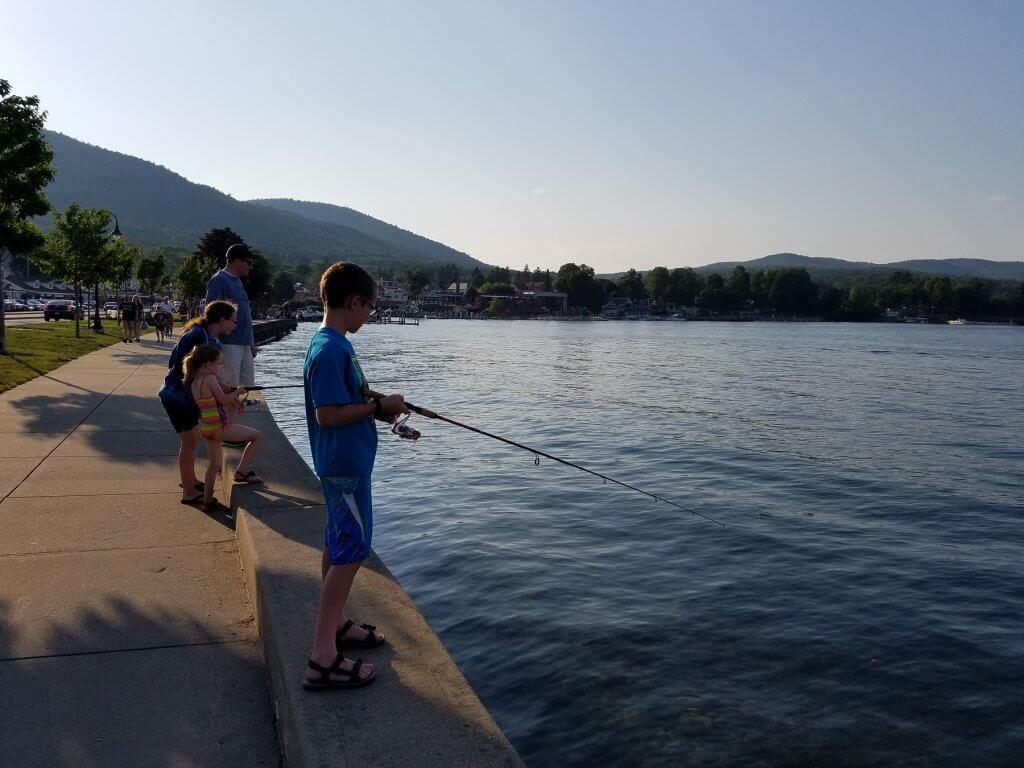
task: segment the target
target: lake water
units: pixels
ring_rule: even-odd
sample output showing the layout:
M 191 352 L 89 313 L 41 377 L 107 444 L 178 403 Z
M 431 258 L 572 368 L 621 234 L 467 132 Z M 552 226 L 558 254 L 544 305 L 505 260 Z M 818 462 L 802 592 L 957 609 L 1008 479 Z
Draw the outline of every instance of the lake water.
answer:
M 382 430 L 375 480 L 375 549 L 399 578 L 529 766 L 1024 766 L 1024 474 L 1024 328 L 861 324 L 425 321 L 419 327 L 367 326 L 352 338 L 369 379 L 448 416 L 583 464 L 720 520 L 724 528 L 567 467 L 440 422 L 413 417 L 424 437 L 413 445 Z M 257 361 L 260 384 L 297 380 L 312 326 L 307 323 L 285 340 L 265 347 Z M 267 392 L 272 411 L 290 439 L 309 460 L 300 389 Z

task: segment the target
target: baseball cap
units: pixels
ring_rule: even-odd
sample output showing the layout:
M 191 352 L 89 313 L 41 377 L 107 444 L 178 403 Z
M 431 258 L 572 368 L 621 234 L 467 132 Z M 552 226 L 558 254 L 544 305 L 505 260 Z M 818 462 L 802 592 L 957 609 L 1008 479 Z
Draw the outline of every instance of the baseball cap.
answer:
M 230 246 L 227 250 L 225 256 L 225 262 L 229 263 L 234 260 L 245 260 L 252 263 L 256 260 L 251 250 L 244 244 L 237 243 Z

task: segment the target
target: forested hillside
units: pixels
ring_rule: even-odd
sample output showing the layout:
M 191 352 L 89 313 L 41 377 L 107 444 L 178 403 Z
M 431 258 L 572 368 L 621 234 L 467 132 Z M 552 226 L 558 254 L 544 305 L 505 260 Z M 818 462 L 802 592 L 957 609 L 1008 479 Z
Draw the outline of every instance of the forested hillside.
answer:
M 46 190 L 52 204 L 61 210 L 72 202 L 109 209 L 116 215 L 125 238 L 148 247 L 175 246 L 191 250 L 206 231 L 229 226 L 249 243 L 281 263 L 309 260 L 352 258 L 369 267 L 386 266 L 394 269 L 455 260 L 449 255 L 439 258 L 435 249 L 421 250 L 402 243 L 388 242 L 339 223 L 311 219 L 271 207 L 240 201 L 211 187 L 197 184 L 167 169 L 147 161 L 80 142 L 50 130 L 47 137 L 54 151 L 55 179 Z
M 436 260 L 453 263 L 460 267 L 486 267 L 483 263 L 461 252 L 440 243 L 372 217 L 350 208 L 323 203 L 283 199 L 261 199 L 248 201 L 254 204 L 299 215 L 310 220 L 342 225 L 397 247 L 411 250 L 433 256 Z

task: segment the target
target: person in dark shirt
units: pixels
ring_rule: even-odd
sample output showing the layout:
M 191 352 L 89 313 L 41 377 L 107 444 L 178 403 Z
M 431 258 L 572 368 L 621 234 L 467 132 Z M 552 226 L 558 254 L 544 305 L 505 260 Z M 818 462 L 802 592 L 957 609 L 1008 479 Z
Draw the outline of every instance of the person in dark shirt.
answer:
M 122 329 L 122 343 L 134 343 L 134 324 L 136 317 L 136 305 L 129 297 L 125 296 L 118 306 L 118 323 Z

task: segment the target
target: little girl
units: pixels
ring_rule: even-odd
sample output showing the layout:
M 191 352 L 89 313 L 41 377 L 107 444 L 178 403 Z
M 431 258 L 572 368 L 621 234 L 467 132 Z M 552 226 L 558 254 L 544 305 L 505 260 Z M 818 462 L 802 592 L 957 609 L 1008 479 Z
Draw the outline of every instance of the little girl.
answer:
M 205 440 L 209 462 L 205 473 L 203 511 L 208 513 L 226 511 L 226 507 L 213 496 L 214 484 L 223 462 L 222 441 L 234 441 L 247 443 L 233 478 L 235 483 L 263 483 L 262 478 L 249 468 L 252 457 L 262 439 L 262 433 L 257 430 L 230 422 L 224 406 L 238 410 L 248 393 L 242 388 L 226 393 L 217 379 L 221 363 L 221 353 L 215 346 L 204 344 L 195 347 L 184 360 L 183 367 L 185 385 L 189 386 L 199 411 L 199 432 Z

